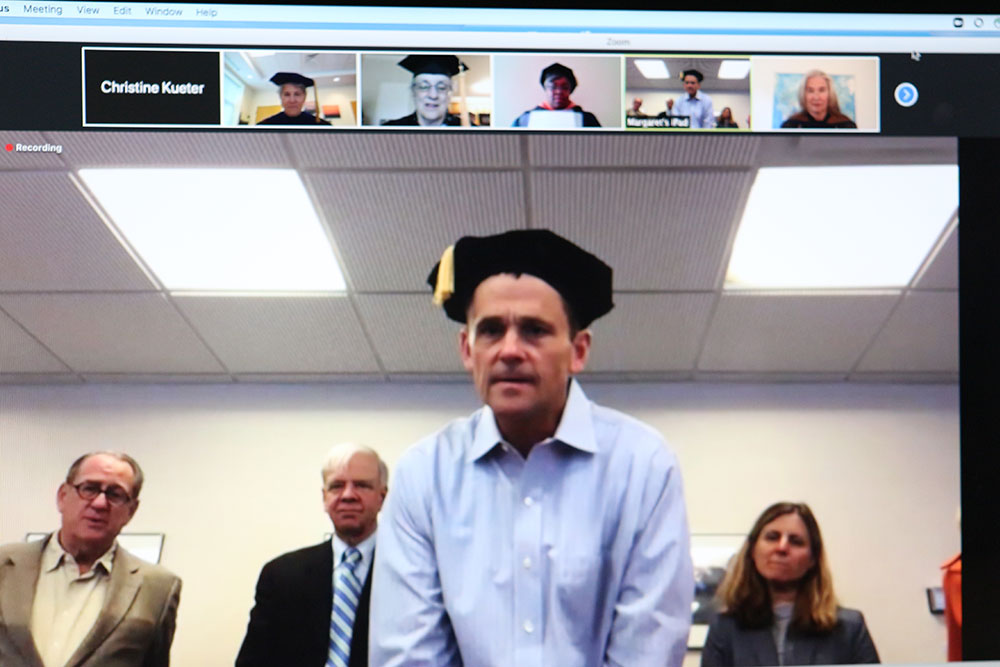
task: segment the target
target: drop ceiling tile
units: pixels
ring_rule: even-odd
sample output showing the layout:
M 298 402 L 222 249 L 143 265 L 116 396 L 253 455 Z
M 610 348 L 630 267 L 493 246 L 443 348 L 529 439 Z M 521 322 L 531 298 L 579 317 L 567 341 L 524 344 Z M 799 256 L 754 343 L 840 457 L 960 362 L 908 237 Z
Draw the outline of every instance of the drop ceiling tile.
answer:
M 256 373 L 236 374 L 236 382 L 247 384 L 360 384 L 385 382 L 385 376 L 380 374 L 360 373 L 307 373 L 303 374 L 285 373 L 262 374 Z
M 64 157 L 74 168 L 97 167 L 225 167 L 240 168 L 291 167 L 293 163 L 283 139 L 283 133 L 253 132 L 157 132 L 116 131 L 112 132 L 63 132 L 49 133 L 52 138 L 64 145 Z M 180 196 L 165 191 L 164 196 Z
M 829 133 L 831 134 L 768 136 L 757 153 L 758 165 L 762 167 L 793 166 L 806 166 L 920 164 L 957 164 L 957 141 L 954 137 L 893 137 L 855 134 L 851 135 Z
M 68 368 L 4 313 L 0 312 L 0 374 L 23 373 L 60 373 L 68 371 Z
M 608 167 L 613 166 L 660 167 L 748 167 L 755 164 L 757 151 L 761 143 L 761 137 L 748 135 L 736 136 L 691 135 L 686 136 L 675 133 L 630 132 L 621 134 L 540 134 L 527 137 L 531 165 L 561 167 Z
M 225 371 L 164 296 L 153 294 L 48 294 L 44 295 L 0 295 L 0 307 L 17 320 L 34 336 L 75 371 L 85 373 L 213 373 Z
M 889 383 L 898 384 L 904 383 L 911 384 L 957 384 L 959 380 L 959 372 L 910 372 L 901 371 L 897 372 L 856 372 L 851 374 L 850 381 L 862 383 L 885 384 Z
M 959 332 L 958 292 L 909 292 L 903 299 L 858 366 L 858 371 L 943 372 L 957 373 L 959 369 Z
M 0 385 L 55 385 L 82 384 L 83 380 L 78 376 L 73 374 L 57 373 L 10 373 L 0 372 Z
M 175 302 L 228 369 L 235 373 L 374 373 L 380 369 L 349 299 L 344 296 L 249 296 L 245 297 L 211 296 L 175 296 Z
M 586 368 L 587 372 L 637 372 L 660 373 L 692 370 L 716 297 L 711 293 L 689 294 L 625 294 L 616 293 L 614 297 L 615 307 L 609 314 L 594 322 L 591 356 Z
M 753 171 L 731 171 L 653 172 L 535 172 L 531 179 L 532 227 L 552 229 L 597 255 L 613 267 L 616 290 L 713 290 L 721 283 L 731 237 L 745 202 L 753 177 Z
M 360 313 L 371 336 L 378 354 L 387 372 L 395 374 L 418 373 L 465 373 L 459 356 L 458 335 L 461 325 L 448 319 L 441 308 L 432 304 L 429 287 L 426 294 L 412 295 L 357 295 L 356 300 Z
M 426 277 L 446 247 L 463 235 L 493 234 L 525 225 L 521 174 L 513 172 L 408 172 L 395 174 L 361 173 L 314 173 L 306 177 L 318 201 L 322 217 L 330 227 L 350 285 L 357 291 L 424 291 Z
M 151 290 L 154 286 L 74 185 L 66 173 L 48 172 L 0 173 L 0 190 L 5 194 L 0 200 L 0 291 L 121 290 Z
M 417 169 L 474 168 L 504 168 L 519 167 L 521 163 L 520 137 L 510 134 L 488 134 L 469 132 L 446 133 L 396 132 L 388 133 L 357 132 L 322 134 L 313 133 L 289 135 L 288 142 L 301 167 L 308 168 L 360 169 L 369 168 Z
M 0 145 L 0 170 L 53 169 L 65 169 L 67 165 L 61 156 L 61 152 L 55 152 L 59 146 L 58 142 L 50 141 L 45 133 L 24 131 L 5 131 Z M 49 151 L 34 150 L 49 148 Z M 18 150 L 18 144 L 23 148 Z
M 89 384 L 221 384 L 232 383 L 233 379 L 230 375 L 221 373 L 132 373 L 88 373 L 83 375 L 83 379 Z
M 810 295 L 799 292 L 787 294 L 761 293 L 723 293 L 709 327 L 698 367 L 699 371 L 822 372 L 847 373 L 856 363 L 899 299 L 894 293 L 824 294 Z
M 955 226 L 929 265 L 917 281 L 915 287 L 919 289 L 958 289 L 958 269 L 959 265 L 958 252 L 958 227 Z

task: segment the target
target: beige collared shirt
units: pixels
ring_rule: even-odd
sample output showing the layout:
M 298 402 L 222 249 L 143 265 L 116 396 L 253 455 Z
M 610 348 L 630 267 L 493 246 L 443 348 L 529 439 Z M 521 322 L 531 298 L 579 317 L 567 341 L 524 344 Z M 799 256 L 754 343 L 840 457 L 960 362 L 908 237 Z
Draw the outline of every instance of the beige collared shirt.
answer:
M 31 633 L 45 667 L 63 667 L 95 624 L 107 595 L 116 544 L 100 557 L 86 574 L 81 575 L 75 559 L 63 549 L 55 533 L 49 540 L 43 552 L 39 577 L 36 585 L 31 622 Z

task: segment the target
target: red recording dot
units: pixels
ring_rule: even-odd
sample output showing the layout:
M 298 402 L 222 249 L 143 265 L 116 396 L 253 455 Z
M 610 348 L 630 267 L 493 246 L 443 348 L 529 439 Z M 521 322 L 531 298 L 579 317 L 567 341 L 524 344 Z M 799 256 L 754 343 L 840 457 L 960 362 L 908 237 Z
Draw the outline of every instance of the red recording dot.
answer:
M 14 150 L 14 145 L 9 143 L 5 145 L 6 151 L 10 152 Z

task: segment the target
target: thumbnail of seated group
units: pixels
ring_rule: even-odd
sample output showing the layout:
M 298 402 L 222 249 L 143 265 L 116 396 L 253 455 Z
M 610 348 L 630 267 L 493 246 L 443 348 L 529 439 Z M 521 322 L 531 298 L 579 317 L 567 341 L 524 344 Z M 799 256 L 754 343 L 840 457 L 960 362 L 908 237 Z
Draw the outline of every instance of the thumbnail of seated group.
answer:
M 681 665 L 685 659 L 695 588 L 687 515 L 676 456 L 653 427 L 589 400 L 575 376 L 585 368 L 591 348 L 590 324 L 614 308 L 611 266 L 553 231 L 535 229 L 460 239 L 444 251 L 426 281 L 445 316 L 461 324 L 460 356 L 484 405 L 414 444 L 400 457 L 390 486 L 387 466 L 372 448 L 354 444 L 334 445 L 321 467 L 323 505 L 333 524 L 332 539 L 279 556 L 262 566 L 243 644 L 232 648 L 237 666 L 315 665 L 585 665 Z M 85 454 L 72 463 L 56 494 L 62 525 L 40 541 L 0 546 L 0 665 L 167 665 L 182 582 L 165 568 L 136 559 L 115 540 L 137 511 L 144 475 L 138 463 L 127 454 L 108 451 Z M 751 528 L 717 590 L 721 612 L 712 620 L 701 658 L 703 666 L 868 663 L 880 660 L 861 612 L 837 605 L 819 524 L 806 503 L 778 502 L 765 509 Z

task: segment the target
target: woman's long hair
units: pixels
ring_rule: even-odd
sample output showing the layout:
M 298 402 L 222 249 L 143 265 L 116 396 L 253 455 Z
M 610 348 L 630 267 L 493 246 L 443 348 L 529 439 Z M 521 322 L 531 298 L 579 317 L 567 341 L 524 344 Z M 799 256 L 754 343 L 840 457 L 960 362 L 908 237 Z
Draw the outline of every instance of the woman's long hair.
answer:
M 797 629 L 808 632 L 827 632 L 835 626 L 837 619 L 837 601 L 833 590 L 832 579 L 826 560 L 819 526 L 810 508 L 804 503 L 779 502 L 770 506 L 759 516 L 737 555 L 733 559 L 718 590 L 717 596 L 725 612 L 734 615 L 741 626 L 755 628 L 770 626 L 774 621 L 772 602 L 767 582 L 756 569 L 752 558 L 754 548 L 765 526 L 780 516 L 795 513 L 803 520 L 807 530 L 814 563 L 799 583 L 791 624 Z
M 824 79 L 828 88 L 828 104 L 827 111 L 830 116 L 838 116 L 843 115 L 840 109 L 837 95 L 833 85 L 832 78 L 822 70 L 814 69 L 806 73 L 801 80 L 798 91 L 798 101 L 802 112 L 806 113 L 805 91 L 808 80 L 815 77 L 820 77 Z

